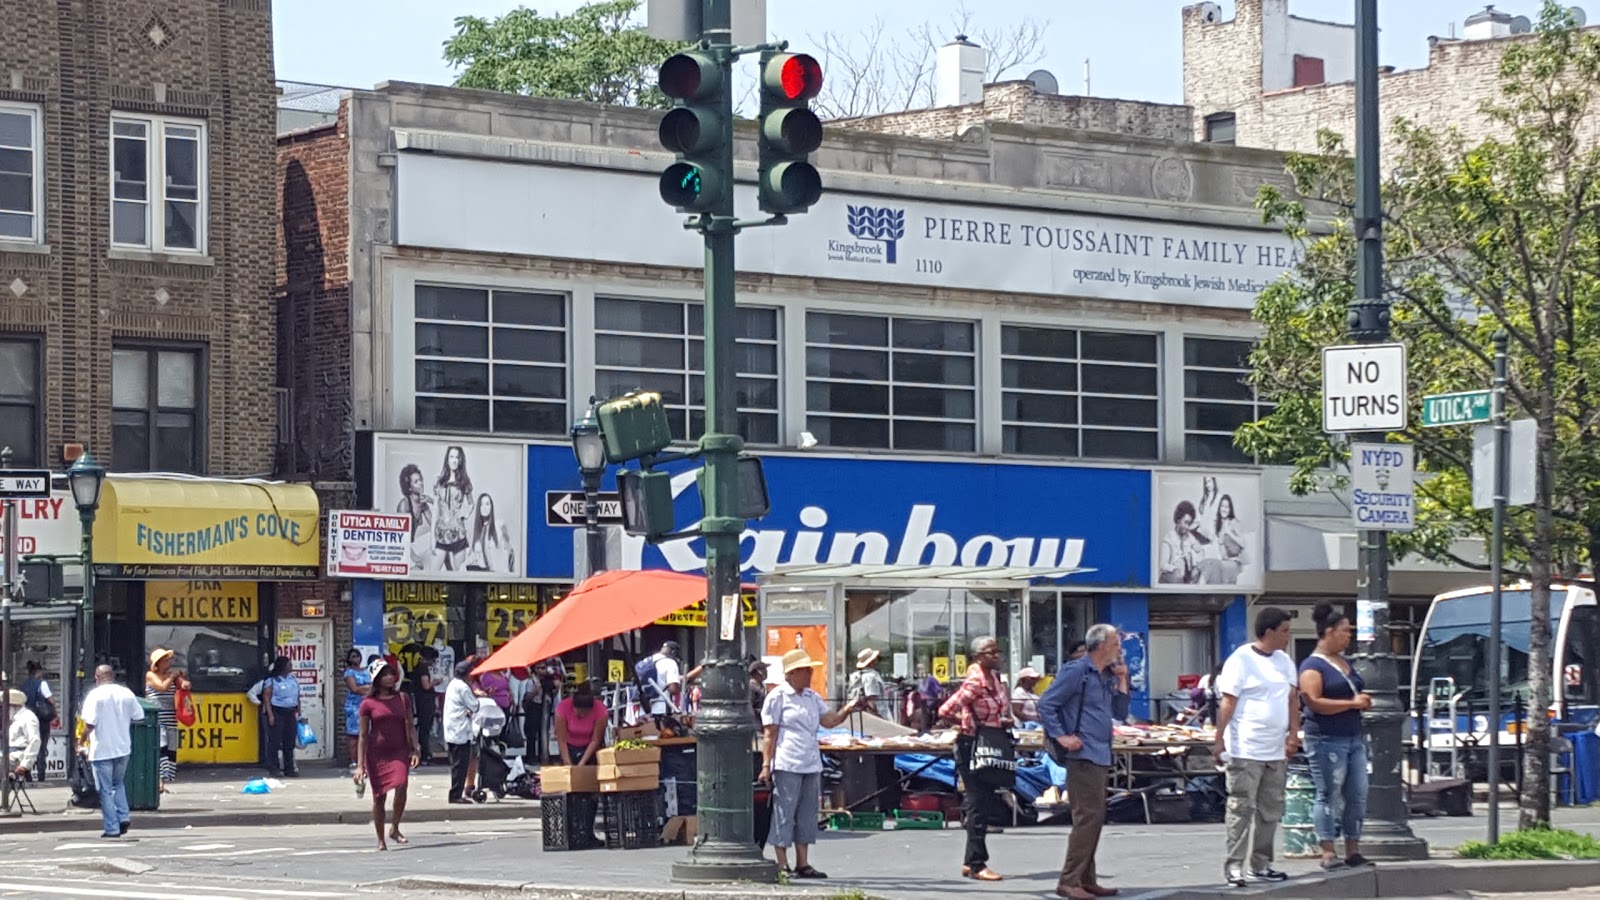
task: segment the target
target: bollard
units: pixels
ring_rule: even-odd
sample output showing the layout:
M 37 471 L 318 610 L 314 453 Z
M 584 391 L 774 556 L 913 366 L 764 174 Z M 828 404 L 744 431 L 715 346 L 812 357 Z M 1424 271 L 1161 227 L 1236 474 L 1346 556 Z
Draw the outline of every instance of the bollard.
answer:
M 1281 825 L 1283 836 L 1283 857 L 1301 859 L 1319 858 L 1321 853 L 1314 829 L 1312 812 L 1315 796 L 1315 786 L 1306 756 L 1298 755 L 1290 759 L 1287 775 L 1285 812 Z

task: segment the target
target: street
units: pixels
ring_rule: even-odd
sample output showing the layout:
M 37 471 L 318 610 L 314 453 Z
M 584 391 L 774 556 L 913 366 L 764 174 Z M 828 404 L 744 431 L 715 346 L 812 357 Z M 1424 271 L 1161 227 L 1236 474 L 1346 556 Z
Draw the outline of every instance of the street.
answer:
M 682 846 L 629 851 L 543 852 L 536 821 L 420 823 L 405 829 L 412 843 L 378 854 L 370 826 L 357 824 L 140 830 L 136 827 L 124 841 L 100 841 L 92 833 L 8 836 L 0 845 L 8 862 L 0 881 L 0 896 L 151 898 L 181 897 L 190 900 L 284 897 L 329 898 L 376 894 L 397 897 L 460 896 L 592 896 L 601 888 L 636 891 L 676 887 L 666 878 L 670 865 L 688 851 Z M 815 865 L 832 876 L 827 882 L 793 887 L 825 898 L 851 889 L 894 900 L 969 893 L 994 900 L 1022 900 L 1051 894 L 1069 828 L 1017 828 L 990 839 L 994 866 L 1009 877 L 1003 883 L 981 884 L 958 879 L 956 869 L 965 836 L 960 830 L 853 833 L 827 832 L 813 854 Z M 1115 826 L 1107 829 L 1099 859 L 1103 883 L 1123 889 L 1123 896 L 1179 887 L 1217 888 L 1221 825 Z M 1438 852 L 1483 834 L 1484 820 L 1477 818 L 1417 820 L 1416 829 Z M 1580 809 L 1560 818 L 1558 825 L 1600 831 L 1600 810 Z M 1288 860 L 1280 866 L 1297 877 L 1315 871 L 1310 861 Z M 528 885 L 556 890 L 530 891 Z

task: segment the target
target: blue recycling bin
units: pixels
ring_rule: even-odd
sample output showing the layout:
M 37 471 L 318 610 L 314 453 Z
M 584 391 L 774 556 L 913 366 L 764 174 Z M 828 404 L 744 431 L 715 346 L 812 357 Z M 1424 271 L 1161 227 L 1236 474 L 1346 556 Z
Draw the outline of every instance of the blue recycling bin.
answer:
M 1585 805 L 1600 799 L 1600 736 L 1593 731 L 1586 730 L 1569 735 L 1573 748 L 1571 766 L 1574 783 L 1573 790 L 1574 800 L 1577 805 Z

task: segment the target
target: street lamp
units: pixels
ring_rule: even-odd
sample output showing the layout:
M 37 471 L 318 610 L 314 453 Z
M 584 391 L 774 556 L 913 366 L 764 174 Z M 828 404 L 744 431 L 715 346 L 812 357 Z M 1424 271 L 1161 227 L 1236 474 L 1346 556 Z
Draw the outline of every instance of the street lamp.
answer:
M 595 398 L 591 398 L 591 405 L 584 417 L 573 424 L 570 431 L 574 455 L 581 475 L 585 502 L 584 510 L 588 567 L 588 574 L 592 575 L 605 569 L 606 555 L 605 540 L 599 524 L 599 493 L 606 464 L 606 448 L 594 407 Z M 592 679 L 600 678 L 600 644 L 590 643 L 588 650 L 588 677 Z
M 93 540 L 93 525 L 107 471 L 85 450 L 67 471 L 68 485 L 79 514 L 82 531 L 80 549 L 82 568 L 82 588 L 78 674 L 78 700 L 82 698 L 93 676 L 94 641 L 93 628 L 94 600 L 94 577 L 92 560 Z M 73 772 L 78 762 L 77 754 L 68 751 L 69 774 Z

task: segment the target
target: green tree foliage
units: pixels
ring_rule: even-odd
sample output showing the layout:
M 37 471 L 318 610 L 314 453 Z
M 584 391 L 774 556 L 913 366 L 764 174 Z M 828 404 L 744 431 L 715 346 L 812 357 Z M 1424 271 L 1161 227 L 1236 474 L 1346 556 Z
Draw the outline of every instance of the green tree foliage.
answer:
M 1538 428 L 1536 502 L 1507 516 L 1508 569 L 1533 582 L 1528 701 L 1532 710 L 1521 821 L 1524 827 L 1549 820 L 1547 707 L 1552 701 L 1550 586 L 1554 580 L 1583 578 L 1600 556 L 1600 153 L 1595 147 L 1600 119 L 1600 34 L 1578 30 L 1566 10 L 1548 0 L 1534 35 L 1507 44 L 1499 75 L 1499 96 L 1482 107 L 1494 137 L 1470 141 L 1456 129 L 1432 130 L 1396 121 L 1384 166 L 1385 291 L 1391 300 L 1394 339 L 1407 344 L 1411 397 L 1490 386 L 1493 336 L 1503 330 L 1509 337 L 1511 381 L 1507 403 L 1512 418 L 1533 418 Z M 1291 487 L 1299 494 L 1339 485 L 1348 455 L 1343 443 L 1321 432 L 1320 348 L 1346 342 L 1346 311 L 1354 286 L 1353 166 L 1340 137 L 1324 133 L 1319 153 L 1288 159 L 1298 197 L 1264 187 L 1257 205 L 1305 244 L 1304 262 L 1260 296 L 1254 313 L 1266 333 L 1252 357 L 1254 385 L 1278 406 L 1268 417 L 1240 428 L 1235 441 L 1260 457 L 1293 465 Z M 1471 508 L 1470 428 L 1419 428 L 1420 412 L 1413 409 L 1412 427 L 1394 437 L 1416 444 L 1419 468 L 1417 530 L 1392 541 L 1396 551 L 1479 568 L 1451 553 L 1459 540 L 1489 534 L 1489 513 Z
M 664 109 L 670 105 L 655 83 L 660 64 L 685 45 L 649 37 L 636 20 L 644 0 L 600 0 L 583 5 L 569 15 L 542 15 L 529 7 L 520 7 L 492 20 L 474 16 L 456 18 L 456 34 L 444 44 L 444 60 L 461 70 L 455 85 L 535 96 Z

